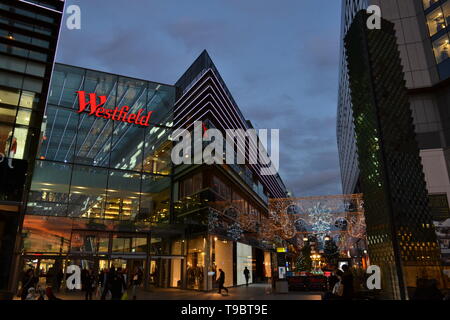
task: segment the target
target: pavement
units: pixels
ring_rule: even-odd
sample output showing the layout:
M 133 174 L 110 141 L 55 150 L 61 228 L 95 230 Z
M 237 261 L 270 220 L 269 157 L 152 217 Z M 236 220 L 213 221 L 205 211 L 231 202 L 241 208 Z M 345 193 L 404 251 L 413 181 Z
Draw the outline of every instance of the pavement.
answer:
M 153 288 L 149 290 L 139 289 L 137 291 L 137 300 L 322 300 L 322 293 L 318 292 L 300 292 L 278 293 L 272 293 L 270 289 L 270 285 L 264 284 L 252 284 L 247 287 L 245 286 L 233 287 L 229 288 L 229 295 L 219 294 L 215 291 L 211 292 L 205 292 L 190 290 Z M 75 292 L 61 292 L 56 294 L 57 297 L 66 300 L 84 300 L 84 292 L 77 291 Z M 99 300 L 99 297 L 93 297 L 93 300 Z M 129 291 L 129 299 L 131 299 L 131 292 Z

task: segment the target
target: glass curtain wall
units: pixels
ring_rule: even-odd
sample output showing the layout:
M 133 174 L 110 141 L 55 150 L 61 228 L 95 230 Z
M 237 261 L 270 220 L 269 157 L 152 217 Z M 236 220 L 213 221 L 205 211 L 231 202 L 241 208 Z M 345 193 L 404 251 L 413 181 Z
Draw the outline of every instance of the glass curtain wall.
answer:
M 27 214 L 103 219 L 128 220 L 140 220 L 155 223 L 169 221 L 170 179 L 170 155 L 171 147 L 168 140 L 171 130 L 172 107 L 174 100 L 174 87 L 95 71 L 57 64 L 54 71 L 48 103 L 41 131 L 41 137 L 28 205 Z M 108 97 L 104 107 L 111 109 L 128 105 L 131 113 L 137 113 L 141 108 L 146 112 L 153 111 L 149 127 L 93 116 L 86 112 L 78 113 L 78 98 L 77 94 L 79 90 Z

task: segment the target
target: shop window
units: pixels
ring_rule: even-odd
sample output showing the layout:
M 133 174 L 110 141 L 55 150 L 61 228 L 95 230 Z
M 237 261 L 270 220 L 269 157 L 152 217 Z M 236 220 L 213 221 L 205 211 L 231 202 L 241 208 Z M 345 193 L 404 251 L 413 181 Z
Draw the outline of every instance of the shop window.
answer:
M 27 108 L 33 108 L 33 109 L 37 107 L 39 100 L 39 98 L 37 94 L 33 92 L 26 91 L 22 91 L 20 97 L 20 99 L 19 106 Z
M 252 247 L 248 245 L 238 242 L 237 243 L 236 255 L 237 275 L 237 285 L 242 285 L 246 283 L 244 272 L 245 267 L 247 267 L 250 272 L 251 275 L 252 273 L 253 262 L 252 257 Z M 253 277 L 250 278 L 250 283 L 253 282 Z
M 441 8 L 440 7 L 435 10 L 429 14 L 427 16 L 427 23 L 429 30 L 430 36 L 432 36 L 438 32 L 446 27 L 444 16 Z
M 231 241 L 224 240 L 214 237 L 214 255 L 212 261 L 212 270 L 215 274 L 214 278 L 217 278 L 219 274 L 219 269 L 222 269 L 225 273 L 225 287 L 233 286 L 234 279 L 233 278 L 233 265 L 234 261 L 233 256 L 233 242 Z
M 23 159 L 27 158 L 27 147 L 29 135 L 29 131 L 28 127 L 15 127 L 13 135 L 8 137 L 8 143 L 10 146 L 9 157 L 17 159 Z
M 13 133 L 13 129 L 12 124 L 6 124 L 0 123 L 0 153 L 8 157 L 10 157 L 10 149 L 13 154 L 17 149 L 17 139 L 14 138 L 12 134 Z M 2 109 L 0 109 L 0 113 L 1 111 L 3 113 Z
M 449 46 L 449 38 L 447 34 L 433 42 L 433 49 L 437 63 L 441 63 L 442 62 L 450 57 Z
M 2 104 L 6 104 L 14 107 L 18 105 L 20 95 L 20 91 L 19 90 L 7 89 L 0 89 L 0 103 Z M 1 112 L 0 114 L 1 116 Z
M 16 123 L 18 124 L 25 125 L 29 125 L 31 116 L 31 111 L 24 109 L 19 109 L 18 114 L 17 112 Z
M 204 286 L 204 281 L 205 255 L 205 248 L 206 238 L 198 237 L 199 238 L 192 239 L 188 241 L 187 269 L 186 271 L 187 285 L 187 289 L 192 289 L 203 290 Z

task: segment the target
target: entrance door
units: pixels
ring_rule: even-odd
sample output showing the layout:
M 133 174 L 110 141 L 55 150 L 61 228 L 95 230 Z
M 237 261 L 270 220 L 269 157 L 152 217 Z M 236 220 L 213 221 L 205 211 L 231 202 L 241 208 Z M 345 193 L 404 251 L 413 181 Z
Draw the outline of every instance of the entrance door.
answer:
M 149 271 L 150 273 L 149 278 L 150 284 L 157 288 L 183 288 L 183 269 L 184 259 L 180 257 L 169 257 L 161 256 L 159 257 L 152 257 L 150 266 Z

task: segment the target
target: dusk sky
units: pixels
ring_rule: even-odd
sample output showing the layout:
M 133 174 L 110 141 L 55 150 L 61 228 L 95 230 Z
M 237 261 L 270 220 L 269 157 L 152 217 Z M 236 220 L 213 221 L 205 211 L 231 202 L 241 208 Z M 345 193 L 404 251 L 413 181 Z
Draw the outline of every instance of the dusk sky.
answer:
M 253 122 L 256 128 L 280 129 L 280 174 L 288 188 L 297 196 L 341 194 L 340 176 L 336 140 L 336 124 L 340 21 L 341 0 L 284 0 L 280 1 L 258 0 L 166 0 L 162 1 L 144 0 L 69 0 L 66 5 L 77 4 L 81 9 L 81 30 L 68 30 L 64 24 L 58 50 L 57 62 L 170 84 L 174 83 L 204 49 L 208 51 L 245 117 Z

